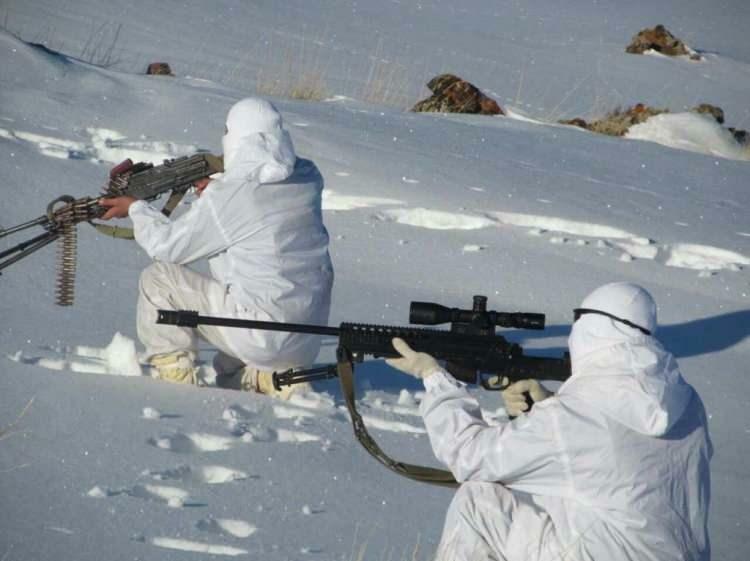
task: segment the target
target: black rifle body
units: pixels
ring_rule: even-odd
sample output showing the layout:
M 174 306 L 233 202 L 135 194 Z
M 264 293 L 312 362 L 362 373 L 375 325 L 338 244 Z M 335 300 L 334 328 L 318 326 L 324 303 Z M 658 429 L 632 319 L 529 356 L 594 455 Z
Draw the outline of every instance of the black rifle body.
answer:
M 438 485 L 454 487 L 458 485 L 450 472 L 395 460 L 383 451 L 368 432 L 363 419 L 357 410 L 353 380 L 354 362 L 361 362 L 366 355 L 389 358 L 400 356 L 391 343 L 394 338 L 401 338 L 415 351 L 428 353 L 437 359 L 446 361 L 446 367 L 453 376 L 466 383 L 479 384 L 486 389 L 499 390 L 518 380 L 530 378 L 563 381 L 570 376 L 570 359 L 525 356 L 521 347 L 494 333 L 495 326 L 540 329 L 544 327 L 544 314 L 499 313 L 486 311 L 486 296 L 475 296 L 473 310 L 449 309 L 436 304 L 412 302 L 409 322 L 430 325 L 451 321 L 451 331 L 422 328 L 354 323 L 343 323 L 337 327 L 284 323 L 204 316 L 192 311 L 158 310 L 157 323 L 194 328 L 201 324 L 251 329 L 268 330 L 338 337 L 337 365 L 298 371 L 290 370 L 273 374 L 276 388 L 301 382 L 338 377 L 356 438 L 372 457 L 391 470 L 407 478 Z
M 570 375 L 569 359 L 532 356 L 525 355 L 521 346 L 510 342 L 500 335 L 492 334 L 480 335 L 433 329 L 358 323 L 343 323 L 337 328 L 333 327 L 224 318 L 200 315 L 196 312 L 159 310 L 157 323 L 196 328 L 200 324 L 253 329 L 293 332 L 339 337 L 339 355 L 355 362 L 361 362 L 366 355 L 381 358 L 400 357 L 399 353 L 393 348 L 392 339 L 396 337 L 403 339 L 415 351 L 428 353 L 438 360 L 447 361 L 447 366 L 452 375 L 465 383 L 482 385 L 486 389 L 502 389 L 506 385 L 498 385 L 497 377 L 506 377 L 509 383 L 519 380 L 531 378 L 564 382 Z M 276 374 L 276 383 L 280 386 L 316 379 L 324 376 L 305 377 L 304 373 L 286 372 Z

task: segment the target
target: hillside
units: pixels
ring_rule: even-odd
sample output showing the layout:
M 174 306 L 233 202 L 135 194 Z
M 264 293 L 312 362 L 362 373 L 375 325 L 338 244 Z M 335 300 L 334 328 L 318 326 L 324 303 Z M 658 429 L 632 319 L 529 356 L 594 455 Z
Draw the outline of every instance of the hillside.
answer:
M 743 464 L 750 453 L 747 364 L 750 359 L 750 198 L 747 162 L 670 148 L 651 142 L 600 136 L 552 121 L 643 101 L 682 110 L 704 101 L 723 106 L 730 126 L 749 127 L 750 48 L 744 38 L 749 9 L 741 2 L 726 2 L 710 17 L 700 2 L 573 4 L 562 13 L 555 3 L 503 5 L 479 0 L 458 5 L 401 1 L 378 6 L 342 0 L 314 4 L 220 1 L 212 5 L 184 2 L 33 1 L 4 3 L 0 11 L 0 165 L 4 172 L 0 229 L 37 218 L 57 196 L 97 194 L 111 166 L 125 157 L 156 161 L 204 149 L 218 152 L 227 108 L 268 84 L 267 76 L 313 72 L 326 86 L 320 102 L 270 97 L 282 113 L 299 153 L 317 162 L 326 180 L 324 212 L 336 274 L 331 320 L 406 325 L 412 299 L 469 308 L 472 294 L 487 294 L 491 309 L 547 313 L 547 330 L 503 333 L 535 354 L 559 355 L 565 347 L 573 310 L 593 287 L 612 280 L 630 280 L 647 286 L 659 303 L 660 339 L 677 356 L 683 372 L 705 400 L 715 449 L 710 527 L 715 560 L 744 561 L 749 475 Z M 274 559 L 429 559 L 437 543 L 451 492 L 397 478 L 372 460 L 354 441 L 336 381 L 316 383 L 314 392 L 288 403 L 210 387 L 212 348 L 201 351 L 208 388 L 176 387 L 126 373 L 116 363 L 135 336 L 137 277 L 149 258 L 133 244 L 106 238 L 84 225 L 79 228 L 76 303 L 71 309 L 54 306 L 55 250 L 49 247 L 2 271 L 0 312 L 0 449 L 0 560 L 201 559 L 207 555 Z M 356 371 L 362 412 L 382 446 L 405 461 L 434 463 L 417 409 L 421 389 L 414 381 L 373 360 Z M 511 117 L 415 114 L 403 110 L 421 97 L 426 80 L 444 70 L 462 74 L 510 109 Z M 640 27 L 662 22 L 706 54 L 702 63 L 625 54 L 624 45 Z M 145 65 L 160 59 L 172 64 L 175 78 L 144 76 Z M 476 390 L 490 419 L 504 415 L 497 396 Z M 333 361 L 336 341 L 325 340 L 319 363 Z M 0 239 L 0 251 L 22 240 Z M 382 73 L 388 96 L 375 85 Z

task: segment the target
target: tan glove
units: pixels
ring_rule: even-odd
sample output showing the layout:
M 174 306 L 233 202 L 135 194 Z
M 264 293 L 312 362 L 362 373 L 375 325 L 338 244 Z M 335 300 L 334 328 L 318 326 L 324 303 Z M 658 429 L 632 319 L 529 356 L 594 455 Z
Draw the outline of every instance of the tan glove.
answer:
M 511 417 L 515 417 L 529 409 L 529 405 L 526 400 L 525 391 L 529 394 L 534 403 L 541 401 L 553 395 L 553 392 L 548 391 L 534 379 L 526 379 L 513 383 L 504 390 L 500 391 L 504 401 L 507 414 Z
M 401 354 L 402 358 L 395 358 L 387 359 L 386 363 L 390 366 L 418 378 L 423 379 L 428 377 L 436 371 L 440 369 L 438 362 L 429 354 L 415 351 L 403 340 L 395 337 L 392 341 L 393 346 L 397 352 Z

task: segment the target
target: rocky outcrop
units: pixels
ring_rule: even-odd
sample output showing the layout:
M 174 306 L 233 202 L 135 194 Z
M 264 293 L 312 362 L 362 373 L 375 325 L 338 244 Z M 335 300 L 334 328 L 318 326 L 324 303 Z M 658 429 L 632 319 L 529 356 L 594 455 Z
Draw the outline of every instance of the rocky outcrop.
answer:
M 666 109 L 656 109 L 640 103 L 626 109 L 617 108 L 604 117 L 595 121 L 587 122 L 581 118 L 559 121 L 562 124 L 566 124 L 580 127 L 590 131 L 613 136 L 624 136 L 628 129 L 632 126 L 643 122 L 655 115 L 668 112 Z
M 671 112 L 667 109 L 657 109 L 640 103 L 624 110 L 619 107 L 604 117 L 594 121 L 588 122 L 581 118 L 557 121 L 561 124 L 576 126 L 590 131 L 613 136 L 624 136 L 631 126 L 644 122 L 653 116 Z M 703 103 L 689 110 L 690 111 L 709 115 L 715 119 L 719 124 L 723 125 L 725 121 L 724 112 L 722 108 L 707 103 Z M 728 129 L 739 143 L 744 145 L 750 143 L 750 134 L 744 130 L 728 127 Z
M 410 111 L 419 112 L 464 113 L 488 115 L 504 115 L 503 110 L 496 101 L 483 94 L 476 86 L 452 74 L 442 74 L 429 81 L 427 86 L 433 93 L 432 97 L 419 101 Z
M 657 27 L 644 29 L 634 36 L 631 42 L 626 48 L 626 52 L 633 54 L 642 54 L 649 50 L 653 50 L 669 56 L 674 56 L 689 55 L 689 51 L 684 43 L 673 35 L 662 25 L 655 26 Z
M 716 121 L 720 124 L 724 124 L 724 111 L 720 107 L 705 103 L 703 103 L 692 109 L 691 111 L 698 113 L 708 114 L 715 118 Z
M 700 61 L 701 57 L 691 49 L 682 41 L 674 36 L 662 25 L 658 25 L 653 28 L 647 28 L 642 30 L 634 36 L 631 42 L 626 48 L 626 52 L 633 54 L 642 54 L 648 51 L 655 51 L 668 56 L 688 56 L 692 59 Z
M 723 109 L 713 105 L 704 103 L 690 110 L 695 112 L 708 114 L 714 117 L 717 122 L 723 125 L 725 121 Z M 745 130 L 732 127 L 727 127 L 727 129 L 734 137 L 737 142 L 742 145 L 746 145 L 750 143 L 750 133 Z
M 164 62 L 153 62 L 148 65 L 146 73 L 148 75 L 157 75 L 174 76 L 168 63 Z

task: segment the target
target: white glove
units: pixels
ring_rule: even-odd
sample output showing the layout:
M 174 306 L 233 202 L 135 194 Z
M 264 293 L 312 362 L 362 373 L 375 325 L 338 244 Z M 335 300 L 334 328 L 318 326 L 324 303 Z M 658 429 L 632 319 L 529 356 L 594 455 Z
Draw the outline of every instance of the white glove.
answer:
M 554 394 L 547 390 L 534 379 L 525 379 L 512 384 L 507 389 L 500 391 L 505 403 L 505 407 L 507 414 L 511 417 L 515 417 L 529 409 L 529 405 L 526 401 L 526 397 L 523 393 L 527 391 L 534 403 L 541 401 Z
M 424 379 L 440 369 L 438 362 L 429 354 L 415 351 L 403 340 L 399 338 L 393 338 L 392 344 L 396 351 L 401 354 L 402 358 L 395 358 L 387 359 L 386 363 L 390 366 L 418 378 Z

